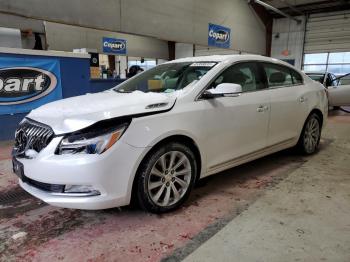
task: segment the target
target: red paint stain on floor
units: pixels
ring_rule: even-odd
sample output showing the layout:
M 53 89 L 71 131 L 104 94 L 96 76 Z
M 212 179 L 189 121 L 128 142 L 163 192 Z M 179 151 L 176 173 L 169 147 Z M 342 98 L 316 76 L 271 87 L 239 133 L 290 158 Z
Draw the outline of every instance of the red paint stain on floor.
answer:
M 209 178 L 204 186 L 195 188 L 184 207 L 172 213 L 161 215 L 148 214 L 141 211 L 128 208 L 116 209 L 101 211 L 86 211 L 63 209 L 45 205 L 39 201 L 29 196 L 12 203 L 0 203 L 0 261 L 148 261 L 158 261 L 170 255 L 176 249 L 184 246 L 206 228 L 221 219 L 240 212 L 249 205 L 271 185 L 283 179 L 287 174 L 301 165 L 304 160 L 300 157 L 286 153 L 279 153 L 227 171 Z M 11 170 L 11 160 L 10 156 L 11 146 L 0 144 L 0 195 L 18 190 L 17 179 Z M 341 122 L 350 121 L 349 114 L 332 112 L 329 121 Z M 26 232 L 25 236 L 16 240 L 11 237 L 20 232 Z
M 11 159 L 11 155 L 12 147 L 13 147 L 11 143 L 7 143 L 5 144 L 0 144 L 0 160 L 4 160 Z
M 15 215 L 11 218 L 0 218 L 0 230 L 4 231 L 0 238 L 0 260 L 49 261 L 138 261 L 158 261 L 171 254 L 176 249 L 182 247 L 209 225 L 233 213 L 238 212 L 254 201 L 271 183 L 276 183 L 292 168 L 297 168 L 301 163 L 300 157 L 291 156 L 283 153 L 256 161 L 251 164 L 232 169 L 208 179 L 205 185 L 195 189 L 185 206 L 174 212 L 163 215 L 148 214 L 136 209 L 125 208 L 100 211 L 86 211 L 62 209 L 46 205 L 35 208 L 36 203 L 34 199 L 25 204 L 31 205 L 30 211 Z M 27 232 L 26 237 L 17 241 L 11 240 L 11 236 L 18 232 Z
M 284 179 L 288 173 L 299 167 L 305 159 L 295 155 L 282 152 L 224 172 L 209 178 L 203 186 L 195 188 L 185 206 L 172 213 L 161 215 L 148 214 L 140 210 L 127 208 L 98 211 L 84 211 L 58 208 L 42 204 L 38 200 L 31 198 L 19 202 L 14 206 L 0 206 L 0 254 L 0 261 L 121 261 L 144 261 L 155 262 L 170 255 L 177 249 L 183 247 L 209 226 L 219 220 L 240 212 L 255 201 L 271 184 L 275 184 Z M 0 195 L 15 188 L 17 184 L 17 178 L 11 173 L 10 146 L 4 148 L 0 146 Z M 332 111 L 328 121 L 341 123 L 350 121 L 350 114 Z M 10 237 L 19 232 L 27 232 L 26 236 L 21 239 L 14 240 Z M 9 218 L 1 215 L 6 208 L 15 214 Z M 325 147 L 327 143 L 322 141 L 321 148 Z

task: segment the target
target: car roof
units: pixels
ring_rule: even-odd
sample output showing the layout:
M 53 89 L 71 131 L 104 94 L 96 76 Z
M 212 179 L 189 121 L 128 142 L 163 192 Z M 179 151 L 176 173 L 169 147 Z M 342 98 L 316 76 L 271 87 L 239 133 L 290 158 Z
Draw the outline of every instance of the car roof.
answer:
M 244 54 L 234 54 L 232 55 L 220 55 L 204 56 L 190 57 L 177 59 L 167 62 L 168 63 L 190 62 L 223 62 L 225 61 L 230 62 L 241 61 L 250 60 L 254 60 L 279 63 L 282 64 L 292 67 L 291 65 L 285 62 L 278 59 L 264 56 L 260 55 Z
M 322 75 L 327 74 L 330 72 L 318 71 L 304 71 L 305 74 L 319 74 Z

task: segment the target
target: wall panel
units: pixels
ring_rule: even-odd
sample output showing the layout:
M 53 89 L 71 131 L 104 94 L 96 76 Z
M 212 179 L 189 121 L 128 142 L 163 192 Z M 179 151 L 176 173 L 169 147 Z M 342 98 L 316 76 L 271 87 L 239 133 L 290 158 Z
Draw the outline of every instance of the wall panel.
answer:
M 55 23 L 46 22 L 47 41 L 50 49 L 55 50 L 72 51 L 73 49 L 80 48 L 97 49 L 98 52 L 102 53 L 102 37 L 122 38 L 127 40 L 127 54 L 131 56 L 168 59 L 168 43 L 165 41 L 153 38 L 107 31 L 86 28 Z

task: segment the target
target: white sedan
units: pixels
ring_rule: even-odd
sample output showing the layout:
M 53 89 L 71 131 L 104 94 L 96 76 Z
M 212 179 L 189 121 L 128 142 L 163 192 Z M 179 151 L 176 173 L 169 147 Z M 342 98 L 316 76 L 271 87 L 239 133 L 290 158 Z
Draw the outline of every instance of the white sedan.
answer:
M 251 55 L 231 55 L 188 58 L 171 61 L 144 72 L 105 92 L 66 99 L 47 104 L 31 112 L 20 124 L 16 132 L 16 140 L 13 152 L 13 167 L 22 188 L 37 197 L 50 204 L 62 207 L 84 209 L 102 209 L 128 205 L 133 198 L 147 211 L 159 213 L 176 209 L 187 199 L 195 183 L 199 179 L 281 150 L 296 146 L 303 154 L 311 154 L 317 151 L 322 128 L 327 117 L 327 99 L 324 87 L 290 65 L 276 59 Z

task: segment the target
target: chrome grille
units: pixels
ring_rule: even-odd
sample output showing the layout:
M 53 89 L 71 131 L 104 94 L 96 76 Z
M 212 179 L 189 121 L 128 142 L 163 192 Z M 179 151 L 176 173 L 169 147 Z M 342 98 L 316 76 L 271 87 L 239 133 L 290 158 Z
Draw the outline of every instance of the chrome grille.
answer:
M 27 119 L 25 119 L 20 125 L 16 131 L 15 138 L 15 143 L 13 152 L 15 156 L 24 156 L 26 150 L 30 149 L 34 150 L 39 153 L 43 149 L 50 143 L 54 135 L 53 131 L 50 127 L 40 123 Z

